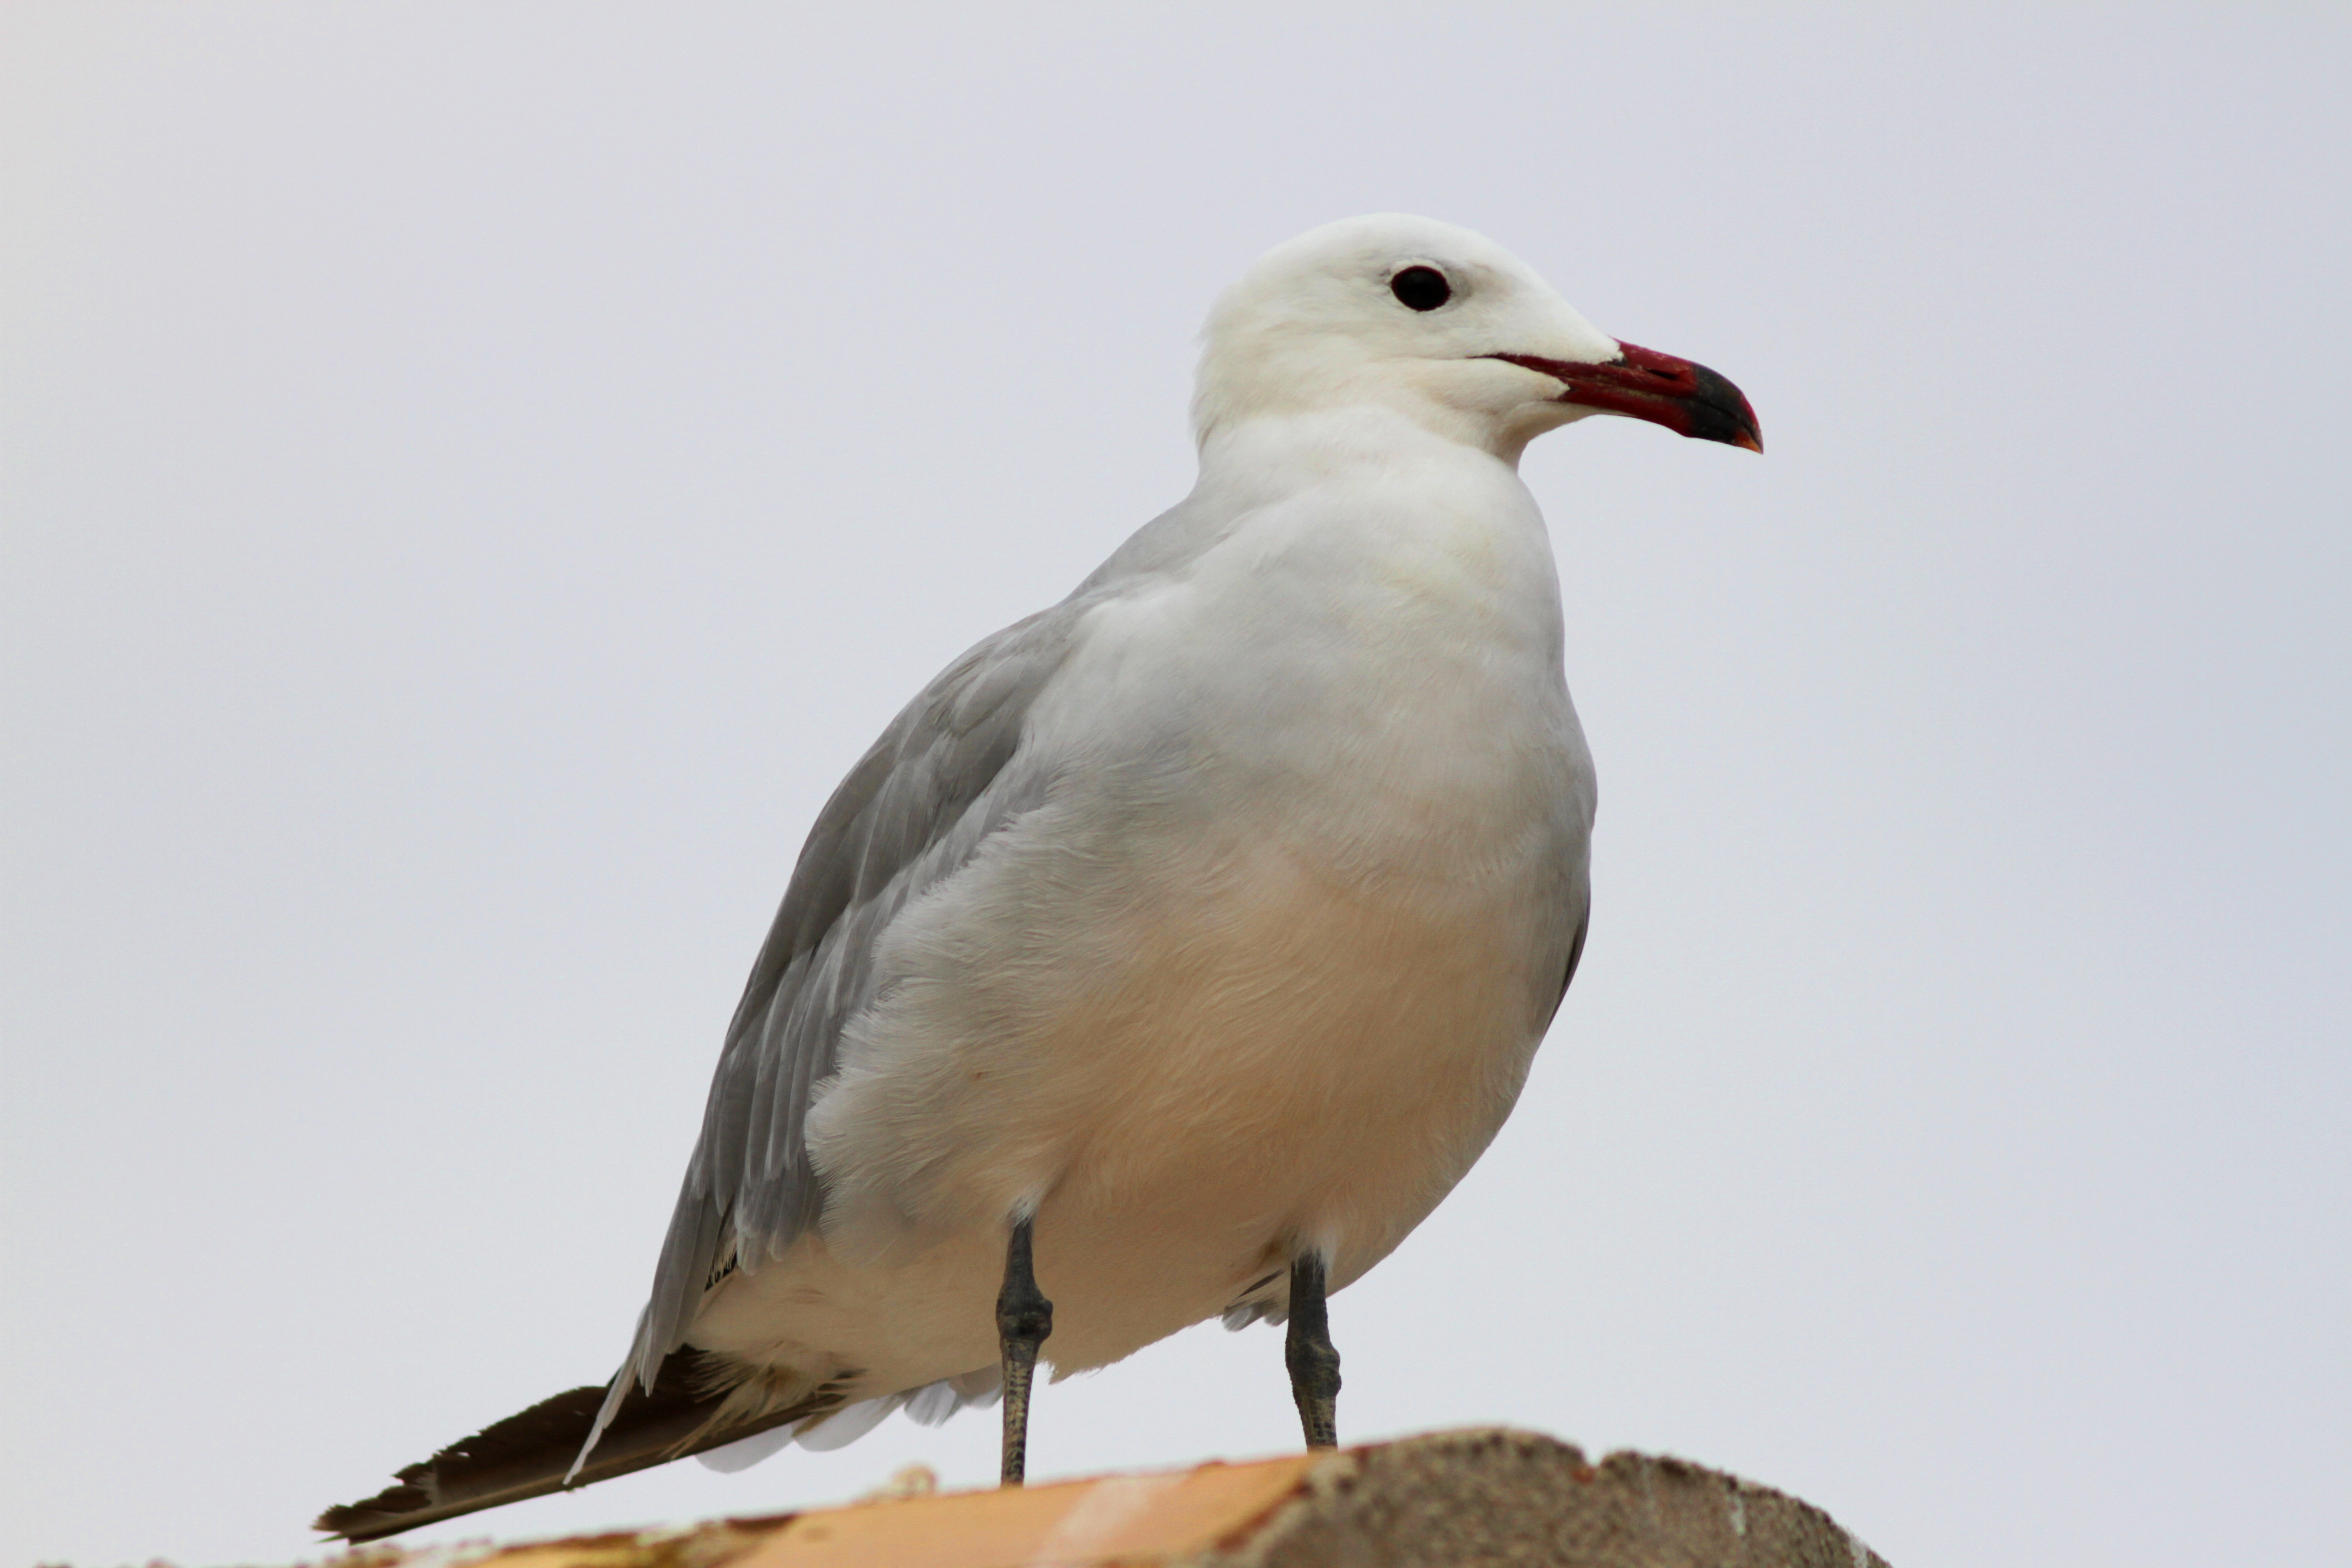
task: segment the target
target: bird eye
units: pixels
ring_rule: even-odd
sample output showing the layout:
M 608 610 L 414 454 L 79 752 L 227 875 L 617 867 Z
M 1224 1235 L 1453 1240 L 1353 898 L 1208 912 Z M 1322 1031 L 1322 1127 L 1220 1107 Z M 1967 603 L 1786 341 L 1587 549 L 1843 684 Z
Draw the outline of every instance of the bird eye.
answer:
M 1428 266 L 1412 266 L 1399 271 L 1391 280 L 1391 292 L 1399 301 L 1415 311 L 1431 311 L 1445 304 L 1452 295 L 1452 287 L 1443 273 Z

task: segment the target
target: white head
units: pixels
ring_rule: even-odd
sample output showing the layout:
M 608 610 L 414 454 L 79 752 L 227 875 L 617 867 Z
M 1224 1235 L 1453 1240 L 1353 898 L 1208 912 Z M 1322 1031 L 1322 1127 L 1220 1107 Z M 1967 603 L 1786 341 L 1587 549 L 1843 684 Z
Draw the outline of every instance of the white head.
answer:
M 1595 412 L 1630 413 L 1691 436 L 1760 449 L 1752 412 L 1730 383 L 1698 365 L 1616 342 L 1591 326 L 1520 259 L 1479 235 L 1433 220 L 1402 215 L 1371 215 L 1325 225 L 1269 251 L 1220 298 L 1207 322 L 1193 409 L 1200 439 L 1247 421 L 1368 404 L 1396 410 L 1433 430 L 1512 461 L 1535 436 Z

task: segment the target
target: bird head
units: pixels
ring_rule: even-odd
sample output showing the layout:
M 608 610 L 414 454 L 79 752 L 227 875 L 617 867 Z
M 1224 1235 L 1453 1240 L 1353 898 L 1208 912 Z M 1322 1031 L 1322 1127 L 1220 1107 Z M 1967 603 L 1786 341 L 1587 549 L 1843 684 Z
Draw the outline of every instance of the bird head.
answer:
M 1475 233 L 1433 220 L 1402 215 L 1370 215 L 1320 226 L 1268 252 L 1221 297 L 1205 326 L 1193 415 L 1200 437 L 1259 417 L 1302 415 L 1369 404 L 1398 410 L 1431 428 L 1512 461 L 1534 437 L 1593 413 L 1612 413 L 1644 419 L 1685 436 L 1761 450 L 1758 423 L 1745 397 L 1725 377 L 1690 362 L 1612 339 L 1592 326 L 1517 258 Z

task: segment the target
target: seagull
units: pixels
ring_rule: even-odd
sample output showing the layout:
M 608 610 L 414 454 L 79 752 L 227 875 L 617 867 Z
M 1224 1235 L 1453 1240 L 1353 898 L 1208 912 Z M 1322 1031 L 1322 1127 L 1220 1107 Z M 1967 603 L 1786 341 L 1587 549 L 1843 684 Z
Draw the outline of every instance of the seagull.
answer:
M 1325 225 L 1268 252 L 1218 300 L 1206 325 L 1192 409 L 1200 472 L 1191 494 L 1136 532 L 1063 601 L 980 641 L 892 720 L 818 814 L 729 1028 L 647 1303 L 612 1383 L 562 1393 L 399 1472 L 399 1485 L 321 1515 L 317 1528 L 356 1542 L 695 1455 L 736 1468 L 785 1444 L 835 1447 L 901 1407 L 920 1422 L 1001 1401 L 1003 1481 L 1023 1479 L 1033 1379 L 1045 1349 L 1055 1378 L 1104 1366 L 1201 1321 L 1286 1323 L 1286 1362 L 1307 1447 L 1334 1447 L 1339 1370 L 1325 1302 L 1387 1256 L 1464 1176 L 1506 1121 L 1585 948 L 1595 773 L 1564 679 L 1562 604 L 1544 521 L 1517 467 L 1533 437 L 1603 412 L 1760 453 L 1759 425 L 1744 395 L 1712 370 L 1603 335 L 1517 258 L 1475 233 L 1423 217 L 1379 214 Z

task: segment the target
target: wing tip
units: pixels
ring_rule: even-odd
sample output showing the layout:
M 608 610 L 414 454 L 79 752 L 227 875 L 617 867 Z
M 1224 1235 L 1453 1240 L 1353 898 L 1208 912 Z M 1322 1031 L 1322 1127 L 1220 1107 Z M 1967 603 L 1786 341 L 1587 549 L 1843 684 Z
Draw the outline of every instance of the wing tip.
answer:
M 584 1385 L 552 1396 L 436 1451 L 430 1458 L 395 1471 L 395 1484 L 367 1499 L 326 1509 L 311 1528 L 352 1542 L 369 1541 L 499 1502 L 562 1489 L 562 1482 L 546 1475 L 546 1455 L 559 1451 L 568 1459 L 580 1434 L 591 1426 L 607 1391 L 601 1385 Z
M 727 1395 L 706 1352 L 688 1351 L 665 1357 L 655 1388 L 643 1392 L 626 1373 L 613 1385 L 588 1385 L 568 1390 L 492 1425 L 396 1473 L 395 1485 L 360 1501 L 329 1508 L 318 1516 L 314 1529 L 357 1544 L 445 1520 L 650 1468 L 827 1411 L 842 1403 L 842 1387 L 828 1382 L 798 1401 L 744 1421 L 726 1415 Z M 624 1392 L 611 1421 L 599 1431 L 599 1415 L 615 1386 Z M 593 1457 L 583 1447 L 593 1437 L 596 1441 Z

